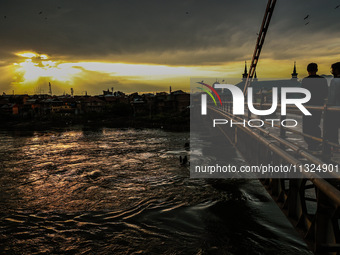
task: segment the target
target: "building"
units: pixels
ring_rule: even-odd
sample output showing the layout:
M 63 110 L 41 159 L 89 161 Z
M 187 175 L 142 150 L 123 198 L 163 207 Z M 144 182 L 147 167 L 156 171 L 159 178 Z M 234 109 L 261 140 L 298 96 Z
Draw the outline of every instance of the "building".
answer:
M 253 93 L 256 94 L 270 94 L 271 96 L 273 86 L 278 88 L 279 95 L 281 94 L 280 92 L 280 88 L 285 87 L 301 87 L 301 83 L 298 80 L 298 74 L 296 71 L 296 63 L 294 62 L 293 72 L 291 75 L 291 79 L 266 80 L 260 81 L 258 80 L 256 72 L 254 78 L 250 84 L 250 87 L 254 88 L 253 89 Z M 246 81 L 248 75 L 247 71 L 247 67 L 245 63 L 245 69 L 243 74 L 242 75 L 242 81 L 235 85 L 238 87 L 243 91 Z

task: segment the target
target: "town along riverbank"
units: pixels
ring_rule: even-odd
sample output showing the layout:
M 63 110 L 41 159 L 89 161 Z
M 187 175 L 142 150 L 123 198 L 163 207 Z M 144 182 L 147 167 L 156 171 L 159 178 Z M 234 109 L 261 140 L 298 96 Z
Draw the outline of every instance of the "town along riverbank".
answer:
M 52 115 L 41 118 L 28 118 L 8 117 L 8 116 L 0 118 L 0 130 L 17 130 L 40 131 L 50 129 L 68 128 L 69 127 L 80 126 L 91 129 L 106 127 L 115 128 L 158 128 L 170 131 L 189 131 L 190 127 L 190 116 L 189 111 L 182 111 L 184 112 L 174 113 L 159 114 L 151 116 L 135 116 L 128 114 L 127 116 L 111 115 L 102 113 L 90 114 L 79 116 L 57 115 Z

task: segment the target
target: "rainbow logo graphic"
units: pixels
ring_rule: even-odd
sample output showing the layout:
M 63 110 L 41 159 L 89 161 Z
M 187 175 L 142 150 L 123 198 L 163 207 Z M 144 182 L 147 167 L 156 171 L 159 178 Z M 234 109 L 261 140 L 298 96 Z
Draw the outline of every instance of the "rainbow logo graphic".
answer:
M 210 89 L 217 97 L 222 107 L 222 102 L 220 97 L 216 90 L 212 87 L 209 85 L 202 82 L 197 82 L 197 83 L 202 85 Z M 213 100 L 216 106 L 217 106 L 217 105 L 216 101 L 214 97 L 211 93 L 211 92 L 204 88 L 198 87 L 197 88 L 207 93 Z

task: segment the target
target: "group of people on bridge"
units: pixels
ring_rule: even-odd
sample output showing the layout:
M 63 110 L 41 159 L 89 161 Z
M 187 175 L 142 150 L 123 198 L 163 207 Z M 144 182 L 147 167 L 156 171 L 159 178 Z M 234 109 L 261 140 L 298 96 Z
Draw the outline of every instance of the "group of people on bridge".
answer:
M 331 72 L 334 77 L 331 81 L 329 88 L 327 81 L 324 77 L 317 75 L 318 69 L 318 65 L 315 63 L 308 64 L 307 69 L 309 76 L 302 80 L 302 87 L 310 91 L 311 95 L 311 98 L 307 105 L 318 106 L 323 106 L 325 103 L 329 106 L 340 106 L 340 61 L 331 65 Z M 327 129 L 324 133 L 328 141 L 339 145 L 338 129 L 340 128 L 340 107 L 338 112 L 327 112 L 326 116 L 324 116 L 324 122 L 326 119 L 326 125 Z M 314 137 L 321 138 L 321 129 L 320 127 L 322 111 L 313 109 L 308 111 L 313 115 L 309 116 L 303 116 L 303 132 Z M 308 145 L 308 149 L 312 151 L 316 151 L 320 149 L 320 143 L 312 138 L 305 137 L 305 140 Z M 331 147 L 335 152 L 339 149 L 335 147 Z

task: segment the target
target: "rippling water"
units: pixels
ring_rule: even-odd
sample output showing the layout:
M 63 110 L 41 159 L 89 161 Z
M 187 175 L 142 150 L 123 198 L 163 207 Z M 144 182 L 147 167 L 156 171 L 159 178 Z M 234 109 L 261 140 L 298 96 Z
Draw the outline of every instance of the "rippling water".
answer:
M 158 130 L 106 129 L 87 131 L 75 129 L 71 131 L 34 132 L 30 134 L 6 132 L 0 132 L 0 254 L 274 254 L 309 254 L 304 244 L 266 193 L 257 180 L 201 180 L 189 179 L 189 168 L 179 165 L 178 157 L 187 154 L 183 144 L 188 141 L 189 133 L 171 133 Z M 237 155 L 228 153 L 232 161 L 237 160 Z

